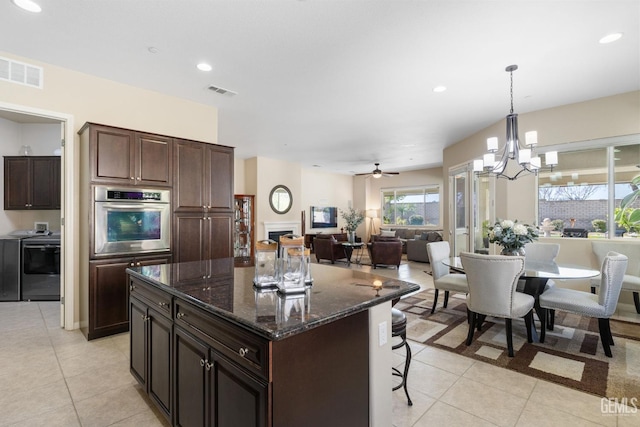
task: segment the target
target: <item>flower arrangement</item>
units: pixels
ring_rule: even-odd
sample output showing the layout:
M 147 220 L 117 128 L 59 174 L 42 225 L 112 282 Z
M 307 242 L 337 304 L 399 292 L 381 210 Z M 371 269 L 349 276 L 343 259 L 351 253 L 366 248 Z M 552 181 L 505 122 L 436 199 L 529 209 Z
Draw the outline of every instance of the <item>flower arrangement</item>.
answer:
M 537 240 L 538 236 L 537 229 L 527 224 L 518 223 L 518 221 L 506 220 L 498 220 L 493 227 L 489 227 L 489 242 L 498 244 L 503 247 L 502 254 L 513 254 L 524 255 L 523 247 L 527 243 Z
M 340 210 L 342 218 L 346 221 L 345 230 L 348 232 L 355 232 L 358 226 L 363 222 L 365 217 L 364 212 L 349 207 L 347 211 Z

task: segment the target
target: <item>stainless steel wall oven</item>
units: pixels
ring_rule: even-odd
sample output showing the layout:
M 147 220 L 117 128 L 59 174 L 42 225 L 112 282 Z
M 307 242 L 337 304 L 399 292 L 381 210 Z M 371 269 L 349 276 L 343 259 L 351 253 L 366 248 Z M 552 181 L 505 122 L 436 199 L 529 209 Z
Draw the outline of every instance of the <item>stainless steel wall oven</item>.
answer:
M 170 195 L 170 190 L 162 189 L 116 188 L 104 186 L 94 186 L 94 236 L 93 255 L 98 256 L 106 255 L 148 253 L 170 251 L 170 228 L 171 224 Z

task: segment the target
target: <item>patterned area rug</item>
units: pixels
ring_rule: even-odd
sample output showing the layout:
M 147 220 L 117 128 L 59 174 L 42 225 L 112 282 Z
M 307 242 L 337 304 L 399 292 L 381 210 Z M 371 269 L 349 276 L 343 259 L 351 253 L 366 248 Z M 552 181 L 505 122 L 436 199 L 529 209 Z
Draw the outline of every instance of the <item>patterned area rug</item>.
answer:
M 465 295 L 451 293 L 447 309 L 441 308 L 445 292 L 441 292 L 435 314 L 430 314 L 435 290 L 430 289 L 401 300 L 395 307 L 405 312 L 408 321 L 407 335 L 411 340 L 535 377 L 607 398 L 640 397 L 640 324 L 611 320 L 611 328 L 615 344 L 612 348 L 613 358 L 606 357 L 599 341 L 598 320 L 557 311 L 554 331 L 547 331 L 544 344 L 527 342 L 524 320 L 513 320 L 513 343 L 516 357 L 509 358 L 507 354 L 504 319 L 487 318 L 480 332 L 476 331 L 472 345 L 465 345 L 468 330 Z M 541 327 L 536 320 L 537 331 Z

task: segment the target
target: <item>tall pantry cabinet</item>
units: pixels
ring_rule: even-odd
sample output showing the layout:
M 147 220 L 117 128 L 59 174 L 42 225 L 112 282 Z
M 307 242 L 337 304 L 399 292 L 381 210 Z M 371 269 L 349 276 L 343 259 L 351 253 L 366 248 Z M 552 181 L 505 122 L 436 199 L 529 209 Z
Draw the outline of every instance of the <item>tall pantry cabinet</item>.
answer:
M 80 328 L 89 340 L 129 330 L 130 308 L 125 269 L 130 267 L 232 256 L 233 216 L 233 148 L 87 122 L 79 132 L 81 157 L 80 212 L 81 221 L 80 264 L 81 283 L 80 292 Z M 171 189 L 171 250 L 162 252 L 114 254 L 93 256 L 94 214 L 94 185 L 105 185 L 118 189 Z
M 233 257 L 232 239 L 233 235 L 233 148 L 208 144 L 196 143 L 192 141 L 176 140 L 174 148 L 174 185 L 173 189 L 174 235 L 172 249 L 175 262 L 184 262 L 218 258 Z

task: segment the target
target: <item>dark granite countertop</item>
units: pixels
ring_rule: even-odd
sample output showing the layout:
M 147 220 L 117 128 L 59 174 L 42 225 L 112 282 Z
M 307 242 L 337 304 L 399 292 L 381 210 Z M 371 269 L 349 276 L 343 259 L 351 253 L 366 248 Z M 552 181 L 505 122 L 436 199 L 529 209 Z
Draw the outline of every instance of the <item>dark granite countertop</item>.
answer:
M 277 288 L 257 289 L 253 286 L 254 267 L 234 267 L 233 257 L 206 261 L 147 266 L 126 269 L 129 274 L 178 297 L 182 298 L 215 315 L 230 321 L 270 340 L 279 340 L 368 309 L 381 303 L 399 298 L 403 295 L 419 290 L 419 285 L 363 272 L 355 268 L 351 269 L 327 265 L 312 264 L 311 270 L 313 282 L 304 293 L 284 296 L 277 292 Z

